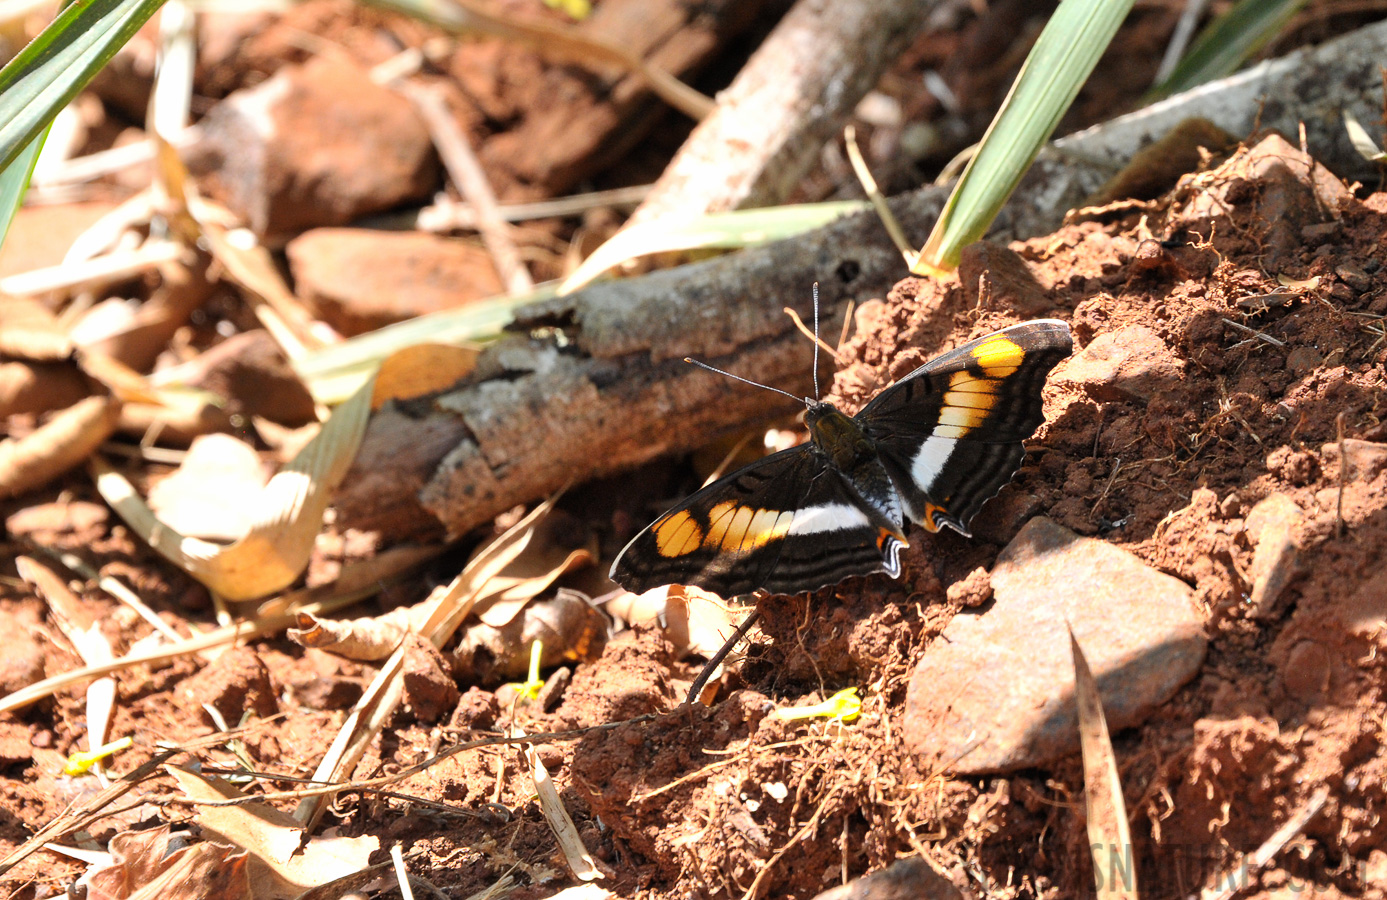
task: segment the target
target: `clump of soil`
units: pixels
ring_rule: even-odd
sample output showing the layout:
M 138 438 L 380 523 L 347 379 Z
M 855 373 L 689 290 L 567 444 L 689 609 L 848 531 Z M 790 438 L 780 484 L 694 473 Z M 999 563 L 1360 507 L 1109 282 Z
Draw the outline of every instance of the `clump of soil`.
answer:
M 1387 585 L 1379 571 L 1387 541 L 1387 467 L 1382 444 L 1344 444 L 1360 468 L 1339 467 L 1341 437 L 1380 442 L 1387 433 L 1382 330 L 1387 297 L 1374 281 L 1387 224 L 1387 194 L 1356 201 L 1334 178 L 1277 137 L 1189 179 L 1164 201 L 1013 246 L 1033 282 L 1025 291 L 971 292 L 955 282 L 902 281 L 885 302 L 862 309 L 833 398 L 852 409 L 941 349 L 1017 320 L 1005 297 L 1041 289 L 1051 315 L 1073 322 L 1077 357 L 1056 370 L 1046 394 L 1047 418 L 1018 477 L 975 521 L 976 540 L 914 532 L 902 579 L 854 579 L 811 596 L 761 601 L 770 638 L 742 672 L 749 687 L 712 712 L 676 712 L 654 724 L 592 736 L 574 754 L 575 786 L 620 840 L 654 863 L 669 886 L 723 896 L 809 897 L 849 876 L 919 849 L 945 871 L 970 874 L 1003 895 L 1073 896 L 1092 883 L 1077 758 L 1050 770 L 966 781 L 919 769 L 897 740 L 909 667 L 973 592 L 947 588 L 988 566 L 1026 518 L 1040 511 L 1078 533 L 1102 536 L 1195 587 L 1211 642 L 1204 670 L 1154 720 L 1116 736 L 1144 894 L 1181 897 L 1208 885 L 1326 787 L 1329 799 L 1295 843 L 1252 882 L 1266 889 L 1293 883 L 1362 896 L 1382 874 L 1384 784 L 1382 662 Z M 1249 606 L 1255 545 L 1246 520 L 1258 502 L 1278 493 L 1304 513 L 1294 537 L 1301 562 L 1288 589 L 1259 619 Z M 867 711 L 852 727 L 791 727 L 761 714 L 762 704 L 820 698 L 850 683 L 865 687 Z M 1141 355 L 1105 371 L 1103 340 Z

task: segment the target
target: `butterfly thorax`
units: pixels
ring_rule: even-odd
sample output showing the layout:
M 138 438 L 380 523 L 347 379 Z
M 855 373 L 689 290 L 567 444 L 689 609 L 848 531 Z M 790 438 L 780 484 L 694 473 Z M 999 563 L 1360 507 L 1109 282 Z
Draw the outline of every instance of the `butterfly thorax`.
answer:
M 844 478 L 850 490 L 857 494 L 879 517 L 879 522 L 899 538 L 903 520 L 899 496 L 879 458 L 875 443 L 856 420 L 844 414 L 830 403 L 809 400 L 805 420 L 813 447 L 831 463 L 831 468 Z

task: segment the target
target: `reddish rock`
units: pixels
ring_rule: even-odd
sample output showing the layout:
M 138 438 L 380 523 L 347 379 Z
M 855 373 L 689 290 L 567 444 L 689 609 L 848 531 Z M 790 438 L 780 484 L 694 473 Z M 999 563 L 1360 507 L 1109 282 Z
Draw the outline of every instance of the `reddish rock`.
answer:
M 289 243 L 286 251 L 299 294 L 314 303 L 320 316 L 345 335 L 359 334 L 419 315 L 461 306 L 471 301 L 505 292 L 487 251 L 471 242 L 419 232 L 388 232 L 359 229 L 325 228 L 309 231 Z
M 183 381 L 189 386 L 214 393 L 226 401 L 225 410 L 230 415 L 257 416 L 294 428 L 316 419 L 313 397 L 290 366 L 279 347 L 265 330 L 256 329 L 236 335 L 211 348 L 186 365 Z
M 4 635 L 4 652 L 0 654 L 0 696 L 6 696 L 45 678 L 44 657 L 42 647 L 31 635 L 24 622 L 11 614 L 0 612 L 0 634 Z
M 60 265 L 76 238 L 103 216 L 114 209 L 117 204 L 103 201 L 79 203 L 27 206 L 18 210 L 0 250 L 0 278 L 37 268 Z
M 316 226 L 345 224 L 361 216 L 429 196 L 439 182 L 439 166 L 428 130 L 412 106 L 398 94 L 374 83 L 363 69 L 333 56 L 319 56 L 302 66 L 288 66 L 257 86 L 235 92 L 216 106 L 201 123 L 204 137 L 189 155 L 189 167 L 200 176 L 207 192 L 241 216 L 258 235 L 285 235 Z
M 402 667 L 403 688 L 406 702 L 417 720 L 428 723 L 435 722 L 451 712 L 458 702 L 460 693 L 448 669 L 447 661 L 432 643 L 414 632 L 405 638 L 405 652 Z
M 1024 259 L 1007 247 L 987 241 L 978 241 L 964 248 L 959 262 L 958 275 L 965 302 L 969 308 L 981 306 L 987 308 L 1010 308 L 1024 317 L 1041 316 L 1052 311 L 1053 307 L 1045 289 L 1039 282 Z
M 263 719 L 278 713 L 277 693 L 271 680 L 268 668 L 256 653 L 248 647 L 236 647 L 223 653 L 204 669 L 182 683 L 179 691 L 191 712 L 210 724 L 211 719 L 202 708 L 205 703 L 219 712 L 229 727 L 236 727 L 247 710 Z
M 996 601 L 981 614 L 960 613 L 928 648 L 911 678 L 902 726 L 906 743 L 929 767 L 944 762 L 961 774 L 1010 771 L 1047 762 L 1079 751 L 1073 667 L 1066 625 L 1073 630 L 1098 681 L 1107 720 L 1113 732 L 1141 723 L 1200 669 L 1207 642 L 1187 584 L 1150 568 L 1138 558 L 1101 540 L 1082 538 L 1043 517 L 1031 520 L 1002 552 L 990 578 Z
M 1171 388 L 1183 379 L 1183 366 L 1174 353 L 1156 333 L 1145 326 L 1133 325 L 1100 335 L 1071 359 L 1058 376 L 1063 380 L 1080 384 L 1092 398 L 1101 402 L 1116 401 L 1148 401 L 1160 391 Z

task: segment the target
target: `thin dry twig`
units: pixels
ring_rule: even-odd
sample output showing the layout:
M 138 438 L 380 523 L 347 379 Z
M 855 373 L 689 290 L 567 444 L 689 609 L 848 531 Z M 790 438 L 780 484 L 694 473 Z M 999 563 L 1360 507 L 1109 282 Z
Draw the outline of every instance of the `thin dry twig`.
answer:
M 1302 832 L 1305 827 L 1323 808 L 1329 797 L 1329 787 L 1322 785 L 1316 789 L 1308 800 L 1298 808 L 1284 824 L 1279 828 L 1253 853 L 1239 859 L 1233 870 L 1222 873 L 1214 879 L 1213 883 L 1229 885 L 1225 889 L 1211 896 L 1205 895 L 1202 900 L 1229 900 L 1248 885 L 1250 877 L 1267 866 L 1290 841 Z
M 526 293 L 533 289 L 533 281 L 509 232 L 509 228 L 499 213 L 499 203 L 482 166 L 463 131 L 449 111 L 441 95 L 436 90 L 406 83 L 400 87 L 423 117 L 446 168 L 458 189 L 471 206 L 477 220 L 477 228 L 509 293 L 514 295 Z

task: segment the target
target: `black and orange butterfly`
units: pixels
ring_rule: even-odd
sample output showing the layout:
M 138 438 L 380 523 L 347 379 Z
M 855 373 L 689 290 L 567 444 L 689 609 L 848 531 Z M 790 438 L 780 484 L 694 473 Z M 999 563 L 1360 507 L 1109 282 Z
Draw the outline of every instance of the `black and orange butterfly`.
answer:
M 698 491 L 636 535 L 614 561 L 610 578 L 635 593 L 668 584 L 695 585 L 728 598 L 760 590 L 791 595 L 835 583 L 848 576 L 884 572 L 894 577 L 900 574 L 899 550 L 908 544 L 903 528 L 907 517 L 933 533 L 946 526 L 965 535 L 976 512 L 1013 477 L 1025 454 L 1023 443 L 1043 421 L 1041 391 L 1050 372 L 1073 348 L 1068 324 L 1048 319 L 1022 323 L 985 336 L 936 357 L 881 392 L 853 417 L 824 402 L 806 399 L 809 442 L 755 462 Z

